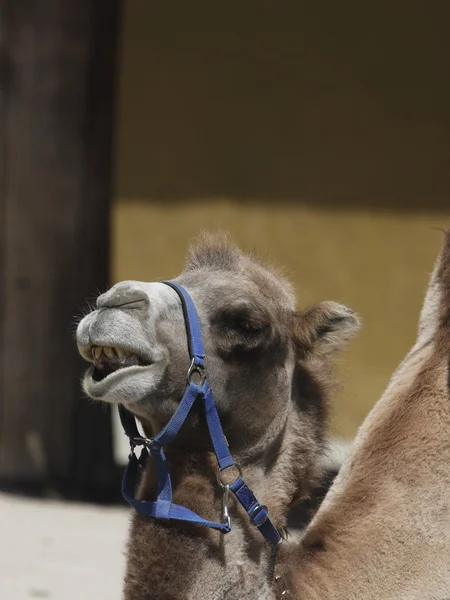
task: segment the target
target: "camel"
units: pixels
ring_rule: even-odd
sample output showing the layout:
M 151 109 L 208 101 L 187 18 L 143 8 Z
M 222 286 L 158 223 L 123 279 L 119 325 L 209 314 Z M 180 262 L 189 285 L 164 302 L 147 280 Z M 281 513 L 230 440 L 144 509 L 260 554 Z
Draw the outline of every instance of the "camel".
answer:
M 332 356 L 356 334 L 360 320 L 349 308 L 334 302 L 322 302 L 298 313 L 290 284 L 275 270 L 222 238 L 206 236 L 192 249 L 185 269 L 174 281 L 187 289 L 198 310 L 206 353 L 206 371 L 230 450 L 257 499 L 268 507 L 268 515 L 279 531 L 284 529 L 289 508 L 308 494 L 320 480 L 328 400 L 333 388 Z M 82 383 L 85 393 L 94 400 L 122 405 L 139 420 L 148 439 L 162 431 L 176 410 L 186 389 L 186 377 L 190 362 L 183 312 L 177 293 L 166 284 L 123 281 L 98 297 L 95 309 L 81 320 L 76 331 L 79 354 L 90 363 Z M 276 600 L 271 576 L 273 552 L 237 502 L 229 502 L 232 530 L 226 534 L 194 524 L 149 518 L 133 513 L 129 539 L 124 589 L 124 600 Z M 223 491 L 216 481 L 217 465 L 202 412 L 195 409 L 165 450 L 172 479 L 174 501 L 211 521 L 223 514 Z M 157 494 L 157 474 L 151 461 L 147 462 L 138 491 L 138 498 L 149 501 Z
M 446 235 L 446 243 L 435 265 L 420 317 L 417 340 L 392 377 L 385 392 L 361 426 L 347 459 L 299 544 L 281 547 L 278 579 L 278 598 L 309 600 L 447 600 L 450 596 L 450 250 L 450 230 Z

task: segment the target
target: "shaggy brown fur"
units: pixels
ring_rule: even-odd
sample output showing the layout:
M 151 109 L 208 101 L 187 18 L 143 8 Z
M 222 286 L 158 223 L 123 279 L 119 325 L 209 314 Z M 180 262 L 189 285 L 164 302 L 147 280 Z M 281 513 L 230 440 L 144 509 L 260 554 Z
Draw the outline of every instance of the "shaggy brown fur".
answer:
M 417 343 L 394 375 L 384 395 L 367 418 L 356 439 L 354 448 L 298 548 L 286 547 L 285 568 L 279 587 L 289 589 L 293 597 L 303 600 L 442 600 L 450 597 L 450 395 L 449 367 L 450 347 L 450 233 L 447 233 L 445 246 L 436 265 L 422 313 Z
M 233 457 L 243 468 L 246 481 L 260 501 L 268 506 L 271 517 L 280 529 L 285 526 L 288 508 L 297 500 L 308 495 L 320 476 L 319 461 L 323 446 L 331 371 L 329 367 L 331 353 L 348 341 L 358 329 L 358 320 L 350 310 L 336 303 L 324 302 L 303 313 L 297 313 L 291 286 L 277 272 L 223 240 L 207 239 L 191 251 L 188 267 L 177 279 L 192 295 L 199 313 L 205 345 L 208 377 Z M 269 547 L 257 530 L 251 526 L 242 509 L 232 502 L 231 511 L 233 530 L 226 536 L 201 527 L 144 519 L 134 514 L 129 542 L 125 594 L 125 600 L 265 600 L 272 599 Z M 141 419 L 149 436 L 162 429 L 184 393 L 188 360 L 183 319 L 178 301 L 154 284 L 123 282 L 98 299 L 100 309 L 79 325 L 79 350 L 87 359 L 89 343 L 100 345 L 107 335 L 116 344 L 141 344 L 141 352 L 151 356 L 152 349 L 145 345 L 148 336 L 165 363 L 160 378 L 144 396 L 138 395 L 141 380 L 136 382 L 136 398 L 133 398 L 133 382 L 100 395 L 87 376 L 85 389 L 98 399 L 122 401 Z M 211 520 L 219 519 L 221 494 L 215 478 L 217 468 L 202 414 L 195 411 L 167 450 L 175 500 Z M 155 498 L 155 477 L 150 463 L 140 490 L 141 498 Z M 162 293 L 167 306 L 162 307 Z

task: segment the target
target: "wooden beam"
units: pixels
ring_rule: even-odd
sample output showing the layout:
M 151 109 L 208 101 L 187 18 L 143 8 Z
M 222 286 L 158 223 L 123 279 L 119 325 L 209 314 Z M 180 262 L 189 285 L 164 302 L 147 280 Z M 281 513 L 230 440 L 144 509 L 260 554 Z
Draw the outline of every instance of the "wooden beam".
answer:
M 94 297 L 98 287 L 107 287 L 108 273 L 113 115 L 119 12 L 119 0 L 4 0 L 2 7 L 2 37 L 0 41 L 0 125 L 1 129 L 0 206 L 0 482 L 33 482 L 37 484 L 86 490 L 108 484 L 113 470 L 111 427 L 104 410 L 83 400 L 79 383 L 81 368 L 73 338 L 75 319 L 87 297 Z

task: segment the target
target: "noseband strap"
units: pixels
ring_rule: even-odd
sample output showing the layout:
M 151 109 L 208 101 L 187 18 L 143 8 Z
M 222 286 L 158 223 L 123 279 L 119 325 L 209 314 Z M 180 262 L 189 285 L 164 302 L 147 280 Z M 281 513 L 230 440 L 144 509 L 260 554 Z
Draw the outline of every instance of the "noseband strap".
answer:
M 183 521 L 205 526 L 227 533 L 231 530 L 231 522 L 228 512 L 228 494 L 230 490 L 246 511 L 252 524 L 256 526 L 272 547 L 276 547 L 281 539 L 280 534 L 269 518 L 267 507 L 260 504 L 243 479 L 241 469 L 234 461 L 230 453 L 217 410 L 212 391 L 207 381 L 204 362 L 205 354 L 201 333 L 200 321 L 193 301 L 189 294 L 181 285 L 168 281 L 163 282 L 175 290 L 181 301 L 186 329 L 189 354 L 191 359 L 186 390 L 182 399 L 167 425 L 152 439 L 143 438 L 138 431 L 134 416 L 121 404 L 118 408 L 123 428 L 130 441 L 131 450 L 128 465 L 124 473 L 122 485 L 123 496 L 141 516 Z M 172 485 L 164 448 L 178 433 L 195 402 L 201 403 L 205 415 L 210 437 L 218 463 L 217 481 L 223 490 L 222 517 L 220 522 L 206 520 L 188 508 L 173 503 Z M 138 500 L 135 496 L 135 490 L 142 470 L 150 455 L 156 467 L 158 483 L 156 501 Z M 230 484 L 224 483 L 221 478 L 221 472 L 230 467 L 235 467 L 240 475 Z M 143 446 L 139 458 L 135 453 L 136 446 Z

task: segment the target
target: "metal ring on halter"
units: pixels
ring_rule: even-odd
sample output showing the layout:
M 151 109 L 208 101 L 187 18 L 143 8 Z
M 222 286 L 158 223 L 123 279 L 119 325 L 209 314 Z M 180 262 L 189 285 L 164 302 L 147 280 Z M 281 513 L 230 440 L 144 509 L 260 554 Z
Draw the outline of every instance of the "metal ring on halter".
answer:
M 199 379 L 199 382 L 193 382 L 200 386 L 205 382 L 206 378 L 206 371 L 204 367 L 199 365 L 195 364 L 195 358 L 193 358 L 188 370 L 187 379 L 188 384 L 190 384 L 194 375 L 198 375 Z
M 136 447 L 139 446 L 143 446 L 149 449 L 151 444 L 153 440 L 151 439 L 140 436 L 138 436 L 131 438 L 132 437 L 129 438 L 130 446 L 130 451 L 128 457 L 130 461 L 132 457 L 136 457 L 135 452 Z
M 268 510 L 267 506 L 257 504 L 252 510 L 248 512 L 249 518 L 250 516 L 251 521 L 255 526 L 259 527 L 268 520 Z M 266 511 L 266 515 L 264 519 L 258 524 L 254 523 L 254 519 L 262 510 Z
M 229 484 L 222 481 L 221 476 L 222 471 L 223 471 L 229 468 L 236 468 L 238 471 L 238 475 L 235 479 L 234 481 L 235 481 L 240 477 L 242 477 L 243 473 L 241 468 L 239 464 L 237 463 L 233 463 L 233 464 L 227 467 L 221 468 L 218 469 L 216 476 L 217 481 L 219 485 L 223 490 L 228 485 L 230 485 L 231 486 L 233 482 Z
M 150 446 L 153 441 L 153 439 L 144 437 L 142 436 L 138 436 L 136 437 L 130 438 L 130 444 L 132 448 L 132 449 L 137 446 L 144 445 L 142 446 L 150 447 Z
M 229 494 L 230 488 L 229 484 L 225 484 L 223 488 L 222 507 L 221 522 L 227 525 L 228 529 L 231 529 L 231 520 L 229 514 L 228 508 Z

